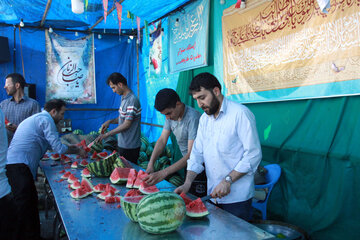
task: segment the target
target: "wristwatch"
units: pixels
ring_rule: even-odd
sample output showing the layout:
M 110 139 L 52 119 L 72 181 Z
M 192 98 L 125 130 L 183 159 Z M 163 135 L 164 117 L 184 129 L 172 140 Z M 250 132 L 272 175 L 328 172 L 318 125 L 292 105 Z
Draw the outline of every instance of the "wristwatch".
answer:
M 230 175 L 228 175 L 225 177 L 225 181 L 231 184 L 233 183 L 232 178 Z

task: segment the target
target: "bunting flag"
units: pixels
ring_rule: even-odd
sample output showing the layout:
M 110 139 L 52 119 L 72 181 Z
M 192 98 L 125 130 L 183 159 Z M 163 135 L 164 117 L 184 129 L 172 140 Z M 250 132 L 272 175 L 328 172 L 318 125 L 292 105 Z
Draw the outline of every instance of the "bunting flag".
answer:
M 137 26 L 137 36 L 138 34 L 137 38 L 139 42 L 139 44 L 141 39 L 140 30 L 140 21 L 141 21 L 140 17 L 137 16 L 136 18 Z
M 133 25 L 134 15 L 129 11 L 127 11 L 127 18 L 130 19 L 131 19 L 131 23 L 132 29 L 133 31 Z
M 88 0 L 85 0 L 85 9 L 87 12 L 88 4 Z
M 235 6 L 235 8 L 240 8 L 241 4 L 241 1 L 243 0 L 237 0 L 237 2 Z
M 145 35 L 147 46 L 149 43 L 149 30 L 148 29 L 149 25 L 147 21 L 145 19 L 144 21 Z
M 108 0 L 103 0 L 104 15 L 104 20 L 106 24 L 107 13 L 108 7 Z
M 116 5 L 117 13 L 119 28 L 119 35 L 121 35 L 121 28 L 122 12 L 122 5 L 118 2 L 116 2 L 115 5 Z

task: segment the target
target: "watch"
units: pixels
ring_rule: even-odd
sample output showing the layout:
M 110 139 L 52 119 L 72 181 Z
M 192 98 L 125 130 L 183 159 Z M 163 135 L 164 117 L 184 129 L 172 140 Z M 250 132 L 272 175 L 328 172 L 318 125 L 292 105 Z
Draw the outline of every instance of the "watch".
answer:
M 233 183 L 232 178 L 230 175 L 228 175 L 225 177 L 225 181 L 231 184 Z

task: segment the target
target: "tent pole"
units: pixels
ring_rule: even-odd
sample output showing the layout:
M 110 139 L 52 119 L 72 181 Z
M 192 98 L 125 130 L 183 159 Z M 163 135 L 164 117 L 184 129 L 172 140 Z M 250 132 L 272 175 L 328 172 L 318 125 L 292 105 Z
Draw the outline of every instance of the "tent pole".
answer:
M 140 97 L 140 90 L 139 83 L 140 85 L 139 78 L 139 45 L 136 39 L 136 46 L 137 62 L 137 95 L 139 99 Z
M 89 31 L 91 32 L 93 28 L 97 26 L 99 23 L 103 21 L 104 17 L 103 15 L 95 24 L 88 29 L 88 31 Z M 116 7 L 115 2 L 113 6 L 107 13 L 107 16 L 111 14 L 112 12 Z M 119 2 L 120 4 L 125 0 L 120 0 Z
M 16 30 L 17 30 L 15 26 L 14 27 L 14 35 L 13 39 L 14 39 L 13 56 L 13 72 L 16 72 Z
M 40 27 L 43 27 L 44 24 L 49 10 L 52 2 L 52 0 L 48 0 L 47 3 L 46 8 L 43 15 L 40 25 Z

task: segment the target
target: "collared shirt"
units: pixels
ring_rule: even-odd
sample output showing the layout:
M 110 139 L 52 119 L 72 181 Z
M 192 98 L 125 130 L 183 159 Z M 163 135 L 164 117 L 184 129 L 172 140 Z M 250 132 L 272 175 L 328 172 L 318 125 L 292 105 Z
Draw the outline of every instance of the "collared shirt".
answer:
M 21 122 L 16 131 L 8 150 L 7 160 L 7 164 L 13 164 L 24 163 L 29 167 L 35 179 L 39 162 L 41 158 L 50 147 L 54 151 L 60 154 L 67 152 L 68 147 L 61 143 L 54 120 L 48 112 L 44 110 L 40 113 L 34 115 Z
M 201 114 L 196 110 L 195 109 L 185 105 L 184 113 L 182 118 L 180 121 L 167 119 L 166 120 L 163 128 L 172 132 L 175 136 L 181 152 L 184 157 L 187 154 L 188 150 L 188 141 L 191 140 L 195 140 L 197 132 L 199 121 Z
M 7 147 L 8 146 L 5 128 L 5 123 L 4 116 L 1 110 L 0 111 L 0 199 L 10 193 L 11 189 L 7 179 L 5 165 L 6 165 Z
M 126 149 L 132 149 L 140 147 L 141 143 L 140 137 L 141 131 L 140 132 L 141 109 L 140 100 L 136 97 L 131 90 L 126 96 L 123 96 L 121 102 L 119 110 L 119 117 L 118 122 L 120 126 L 125 120 L 132 120 L 131 126 L 127 130 L 123 131 L 118 134 L 118 147 Z
M 26 97 L 28 96 L 23 96 L 23 98 L 18 102 L 17 103 L 13 97 L 4 100 L 0 103 L 0 107 L 2 110 L 5 116 L 9 121 L 9 122 L 14 124 L 18 126 L 22 121 L 32 115 L 40 112 L 40 106 L 36 100 Z M 7 130 L 8 142 L 10 143 L 13 137 L 14 133 L 10 131 Z
M 254 116 L 249 109 L 241 104 L 228 100 L 224 97 L 217 119 L 212 115 L 203 114 L 200 119 L 197 136 L 189 159 L 187 165 L 187 169 L 198 173 L 202 172 L 204 168 L 202 164 L 204 162 L 207 176 L 208 194 L 210 194 L 221 181 L 233 170 L 242 173 L 247 173 L 231 185 L 231 192 L 226 196 L 220 199 L 217 199 L 218 203 L 224 204 L 245 201 L 253 197 L 254 191 L 254 174 L 261 160 L 262 153 Z

